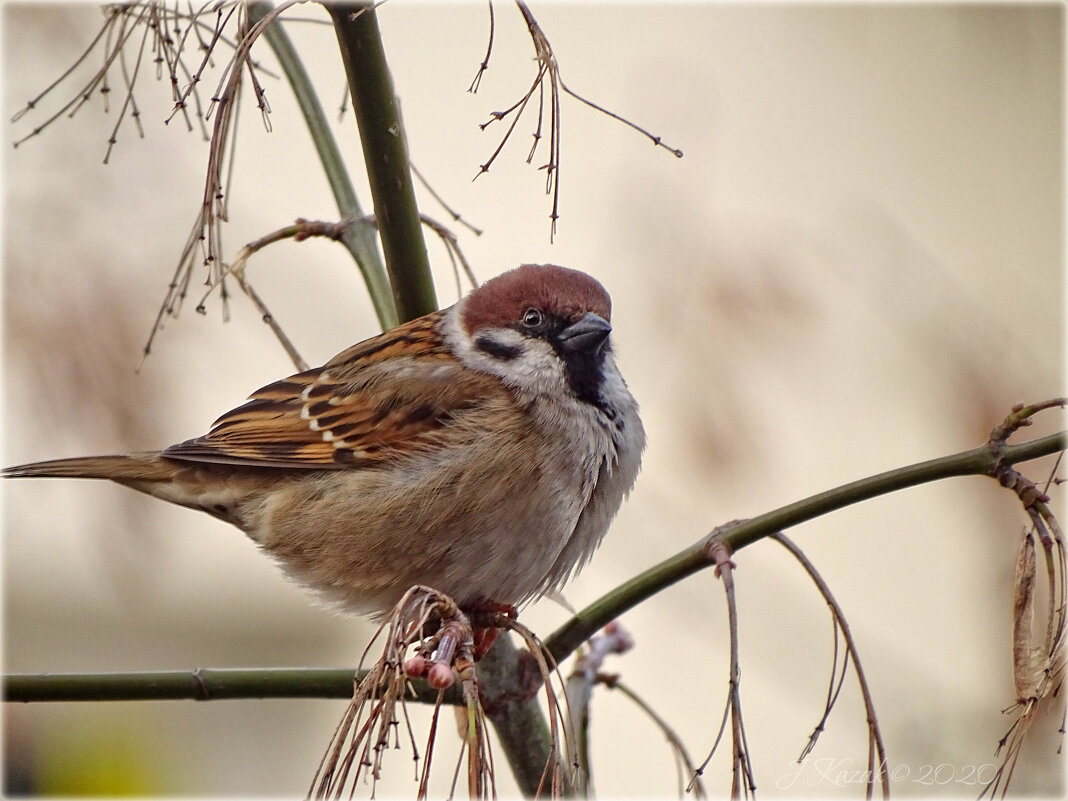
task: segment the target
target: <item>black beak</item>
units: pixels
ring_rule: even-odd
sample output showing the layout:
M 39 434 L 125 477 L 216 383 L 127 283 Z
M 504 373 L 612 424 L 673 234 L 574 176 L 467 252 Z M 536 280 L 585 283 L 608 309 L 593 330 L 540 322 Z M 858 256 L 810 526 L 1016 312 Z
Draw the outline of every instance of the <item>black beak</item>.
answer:
M 611 325 L 599 315 L 589 312 L 579 320 L 561 331 L 558 335 L 559 342 L 565 351 L 574 352 L 586 351 L 596 353 L 601 349 L 606 341 L 611 330 Z

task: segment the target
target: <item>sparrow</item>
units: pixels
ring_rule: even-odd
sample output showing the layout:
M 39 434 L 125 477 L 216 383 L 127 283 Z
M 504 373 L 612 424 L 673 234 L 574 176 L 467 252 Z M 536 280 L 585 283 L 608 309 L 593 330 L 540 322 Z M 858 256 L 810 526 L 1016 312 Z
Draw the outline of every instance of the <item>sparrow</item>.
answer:
M 414 584 L 432 587 L 467 609 L 515 607 L 555 591 L 588 562 L 638 475 L 645 437 L 637 405 L 617 367 L 610 341 L 611 300 L 603 285 L 582 272 L 558 266 L 527 264 L 491 279 L 448 308 L 428 314 L 348 348 L 324 364 L 265 386 L 215 422 L 209 433 L 159 451 L 46 461 L 4 469 L 4 477 L 61 477 L 107 479 L 161 499 L 207 513 L 239 527 L 291 577 L 347 611 L 383 616 Z

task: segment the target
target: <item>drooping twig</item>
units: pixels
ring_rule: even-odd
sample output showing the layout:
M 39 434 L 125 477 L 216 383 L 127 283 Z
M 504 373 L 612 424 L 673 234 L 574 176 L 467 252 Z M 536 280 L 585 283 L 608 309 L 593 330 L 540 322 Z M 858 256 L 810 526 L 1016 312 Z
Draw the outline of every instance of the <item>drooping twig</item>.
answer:
M 199 87 L 205 71 L 212 64 L 212 57 L 216 44 L 223 38 L 223 31 L 237 10 L 235 6 L 231 6 L 224 15 L 224 8 L 220 6 L 215 9 L 216 19 L 209 43 L 200 38 L 201 31 L 199 25 L 189 25 L 179 40 L 175 62 L 180 61 L 181 53 L 190 33 L 195 33 L 202 53 L 199 65 L 189 76 L 185 89 L 178 90 L 177 75 L 172 74 L 171 82 L 176 94 L 171 114 L 164 122 L 168 123 L 177 114 L 186 110 L 190 96 L 199 96 Z M 207 8 L 207 3 L 201 11 Z
M 480 85 L 482 77 L 485 72 L 488 68 L 493 46 L 495 23 L 494 12 L 492 0 L 488 0 L 489 24 L 489 32 L 486 52 L 478 69 L 475 77 L 467 90 L 472 93 L 476 93 Z
M 735 799 L 745 797 L 752 797 L 756 789 L 741 709 L 740 690 L 741 677 L 738 632 L 737 608 L 732 574 L 736 566 L 731 557 L 731 551 L 717 532 L 708 540 L 707 549 L 710 563 L 715 565 L 715 575 L 722 580 L 727 603 L 730 649 L 727 706 L 730 720 L 732 754 L 731 758 L 732 770 L 731 798 Z M 721 729 L 706 758 L 694 772 L 692 782 L 696 780 L 703 772 L 717 749 L 723 729 L 721 723 Z M 721 533 L 728 530 L 734 523 L 729 523 L 719 529 Z
M 241 88 L 242 76 L 247 69 L 262 115 L 269 111 L 264 93 L 252 69 L 251 48 L 258 36 L 263 35 L 277 57 L 298 101 L 341 214 L 352 221 L 337 238 L 352 254 L 364 278 L 381 327 L 390 328 L 398 323 L 390 285 L 379 255 L 375 237 L 361 221 L 364 217 L 314 89 L 284 30 L 275 22 L 281 13 L 301 0 L 289 0 L 275 8 L 264 2 L 251 3 L 247 8 L 248 21 L 242 20 L 235 52 L 225 68 L 208 114 L 215 114 L 204 194 L 200 209 L 144 349 L 146 357 L 165 318 L 177 315 L 188 290 L 192 271 L 198 262 L 208 266 L 207 284 L 210 292 L 218 291 L 223 299 L 223 316 L 227 317 L 226 267 L 220 267 L 219 255 L 223 252 L 218 221 L 226 220 L 232 169 L 237 117 L 240 106 L 235 102 Z M 213 30 L 211 41 L 202 46 L 207 60 L 226 21 L 220 21 Z M 198 84 L 205 61 L 176 103 L 176 107 L 183 106 L 188 93 Z M 228 178 L 221 178 L 224 168 Z M 203 310 L 203 302 L 196 309 Z M 286 349 L 293 356 L 292 347 Z
M 106 81 L 109 68 L 119 56 L 127 40 L 135 29 L 135 25 L 128 25 L 128 11 L 118 6 L 108 10 L 106 21 L 88 47 L 62 75 L 31 100 L 11 118 L 11 122 L 17 122 L 27 114 L 36 109 L 41 100 L 55 89 L 81 65 L 105 35 L 111 36 L 114 27 L 118 27 L 119 31 L 114 41 L 109 40 L 105 53 L 104 63 L 74 95 L 54 113 L 32 129 L 30 133 L 14 141 L 14 147 L 18 147 L 28 140 L 38 135 L 53 122 L 63 115 L 73 116 L 83 104 L 89 100 L 97 89 L 105 88 L 104 94 L 106 98 Z
M 247 244 L 240 249 L 229 264 L 223 265 L 219 279 L 206 290 L 195 308 L 200 313 L 205 313 L 207 298 L 217 290 L 223 289 L 226 285 L 224 279 L 232 277 L 260 314 L 263 322 L 269 326 L 298 371 L 306 370 L 310 366 L 300 355 L 295 346 L 265 302 L 248 281 L 246 269 L 249 258 L 257 252 L 270 245 L 289 238 L 300 242 L 316 236 L 342 242 L 355 225 L 377 228 L 377 218 L 373 215 L 362 215 L 345 220 L 332 222 L 299 219 L 292 225 L 275 230 Z M 444 246 L 456 273 L 458 295 L 460 291 L 460 273 L 461 269 L 473 287 L 478 283 L 454 233 L 445 225 L 425 215 L 421 215 L 421 222 L 439 237 Z
M 461 271 L 472 287 L 477 287 L 479 283 L 459 244 L 456 234 L 445 226 L 424 214 L 420 214 L 420 219 L 422 223 L 433 231 L 437 235 L 444 245 L 454 271 L 456 282 L 457 295 L 463 294 L 460 279 Z
M 106 11 L 106 21 L 86 48 L 69 67 L 11 117 L 10 122 L 17 123 L 26 115 L 35 110 L 39 102 L 47 96 L 72 74 L 88 57 L 102 38 L 111 33 L 113 27 L 124 12 L 117 6 Z M 106 81 L 106 71 L 100 71 L 64 106 L 44 124 L 35 128 L 30 135 L 14 142 L 16 149 L 19 144 L 32 136 L 38 135 L 42 129 L 76 103 L 87 93 L 91 92 Z M 112 54 L 111 48 L 105 48 L 105 53 Z M 115 55 L 109 55 L 108 59 L 113 59 Z
M 531 630 L 514 618 L 500 617 L 499 624 L 517 633 L 528 648 L 526 652 L 532 657 L 545 696 L 547 717 L 549 722 L 549 740 L 550 758 L 545 764 L 535 795 L 540 796 L 548 790 L 553 799 L 566 794 L 575 786 L 574 767 L 576 760 L 573 741 L 568 735 L 567 721 L 572 717 L 566 709 L 567 695 L 562 685 L 557 663 L 546 650 L 540 639 Z M 553 685 L 554 677 L 560 687 L 559 692 Z M 499 734 L 501 729 L 499 722 L 495 720 Z
M 525 2 L 516 0 L 516 4 L 526 24 L 534 49 L 538 68 L 534 79 L 525 93 L 511 106 L 503 111 L 493 112 L 489 120 L 480 126 L 483 131 L 493 123 L 513 117 L 496 148 L 487 160 L 481 164 L 475 179 L 487 172 L 511 136 L 534 94 L 538 92 L 538 115 L 533 136 L 533 143 L 526 159 L 528 164 L 532 162 L 541 140 L 544 115 L 545 81 L 549 83 L 549 160 L 538 168 L 546 171 L 546 194 L 552 194 L 550 240 L 555 236 L 559 210 L 561 139 L 561 116 L 560 93 L 571 96 L 583 104 L 627 125 L 647 138 L 656 146 L 666 149 L 678 158 L 683 156 L 682 151 L 663 142 L 661 138 L 621 116 L 575 93 L 563 82 L 554 52 L 547 37 Z M 487 53 L 469 90 L 475 92 L 488 65 L 493 33 L 492 3 L 490 41 Z
M 137 50 L 137 57 L 132 71 L 128 69 L 126 61 L 124 48 L 119 48 L 119 60 L 125 89 L 123 102 L 111 133 L 108 139 L 108 146 L 102 163 L 108 164 L 112 150 L 117 141 L 117 132 L 126 116 L 127 110 L 132 108 L 131 115 L 137 127 L 140 137 L 144 138 L 144 131 L 140 121 L 140 114 L 134 95 L 134 89 L 151 27 L 145 25 L 140 45 Z
M 381 778 L 384 752 L 399 746 L 395 739 L 401 713 L 407 718 L 406 699 L 410 678 L 425 676 L 429 684 L 444 693 L 459 676 L 475 742 L 470 745 L 469 772 L 476 797 L 484 797 L 494 791 L 494 781 L 473 662 L 471 624 L 452 599 L 430 588 L 417 586 L 410 589 L 401 599 L 365 649 L 360 666 L 380 637 L 384 638 L 382 654 L 355 685 L 353 695 L 314 775 L 308 798 L 340 798 L 347 784 L 354 789 L 361 780 L 371 780 L 373 798 L 375 784 Z M 434 708 L 420 787 L 425 794 L 441 698 Z M 410 726 L 408 742 L 418 761 L 418 747 Z M 436 624 L 436 632 L 426 637 L 425 632 Z
M 633 647 L 633 639 L 617 621 L 613 621 L 599 634 L 590 638 L 575 661 L 566 684 L 566 694 L 570 715 L 569 726 L 577 755 L 576 788 L 579 795 L 590 796 L 592 784 L 591 762 L 589 756 L 589 740 L 590 706 L 594 687 L 598 682 L 606 656 L 613 654 L 624 654 Z
M 454 221 L 459 223 L 464 226 L 476 236 L 481 236 L 483 231 L 463 218 L 461 214 L 453 209 L 440 195 L 425 178 L 413 162 L 411 168 L 413 174 L 437 203 L 451 216 Z
M 1016 702 L 1004 711 L 1016 713 L 1015 719 L 997 746 L 996 753 L 1003 756 L 994 777 L 985 787 L 980 797 L 989 793 L 991 797 L 1000 790 L 1005 797 L 1026 738 L 1044 705 L 1057 696 L 1063 683 L 1065 667 L 1065 634 L 1068 623 L 1068 570 L 1066 566 L 1066 545 L 1063 531 L 1050 506 L 1047 491 L 1053 482 L 1060 459 L 1054 467 L 1043 491 L 1006 461 L 1000 459 L 991 473 L 1002 485 L 1016 494 L 1032 525 L 1023 531 L 1015 570 L 1013 604 L 1013 661 Z M 1033 415 L 1040 411 L 1065 404 L 1065 399 L 1060 398 L 1030 406 L 1017 404 L 1003 422 L 991 431 L 989 443 L 992 453 L 1000 457 L 1008 438 L 1020 428 L 1030 425 Z M 1046 566 L 1046 627 L 1044 635 L 1036 637 L 1034 631 L 1035 596 L 1037 587 L 1036 543 L 1041 545 Z
M 501 636 L 478 664 L 482 704 L 495 729 L 521 793 L 525 797 L 556 797 L 569 794 L 574 785 L 573 767 L 575 762 L 571 740 L 567 735 L 567 715 L 561 704 L 566 698 L 555 662 L 545 651 L 541 642 L 531 631 L 514 619 L 498 615 L 497 624 L 513 631 L 521 637 L 527 648 L 518 651 L 509 636 Z M 546 716 L 536 698 L 540 689 L 544 695 Z
M 679 766 L 679 784 L 678 788 L 680 797 L 686 792 L 692 792 L 695 798 L 707 798 L 701 778 L 682 740 L 670 725 L 632 689 L 619 680 L 619 676 L 600 674 L 597 680 L 610 689 L 620 691 L 646 714 L 660 730 L 671 747 Z
M 864 702 L 867 723 L 869 744 L 869 759 L 866 777 L 867 786 L 866 797 L 872 798 L 874 780 L 878 775 L 884 799 L 889 797 L 889 778 L 887 772 L 887 757 L 871 694 L 850 628 L 842 610 L 822 577 L 808 558 L 794 542 L 780 532 L 770 536 L 795 557 L 809 575 L 830 609 L 835 626 L 835 648 L 837 652 L 837 632 L 841 631 L 848 655 L 843 659 L 842 672 L 843 678 L 848 662 L 852 662 Z M 830 691 L 823 716 L 813 733 L 798 762 L 802 761 L 814 746 L 841 688 L 840 678 L 837 690 Z M 830 687 L 834 687 L 834 670 Z
M 364 218 L 365 211 L 359 201 L 315 87 L 285 29 L 281 24 L 267 26 L 264 32 L 265 40 L 277 59 L 297 101 L 337 206 L 340 218 Z M 390 287 L 375 233 L 366 225 L 354 224 L 347 228 L 339 241 L 348 249 L 360 270 L 382 329 L 387 331 L 399 322 Z M 249 5 L 250 21 L 257 22 L 272 10 L 268 2 L 254 2 Z M 294 21 L 287 16 L 286 23 Z
M 251 48 L 265 29 L 286 9 L 303 0 L 287 0 L 249 25 L 248 8 L 242 5 L 238 7 L 234 52 L 224 68 L 206 116 L 213 121 L 203 192 L 199 208 L 172 278 L 143 351 L 143 358 L 147 357 L 165 318 L 176 316 L 183 303 L 194 269 L 198 263 L 207 269 L 204 285 L 218 288 L 222 301 L 224 320 L 228 314 L 228 292 L 221 256 L 223 252 L 220 223 L 227 218 L 228 187 L 222 175 L 229 174 L 233 152 L 232 140 L 243 76 L 247 70 L 253 75 L 255 64 L 251 57 Z M 204 56 L 206 66 L 215 43 L 220 40 L 222 28 L 229 18 L 218 20 Z M 261 85 L 254 80 L 258 106 L 264 115 L 268 110 Z M 176 106 L 184 103 L 190 89 L 180 94 Z M 200 81 L 199 70 L 191 83 L 191 87 Z
M 797 760 L 799 764 L 813 751 L 820 737 L 825 730 L 827 722 L 841 692 L 850 661 L 848 649 L 844 654 L 840 654 L 840 631 L 837 619 L 832 613 L 832 664 L 828 684 L 828 689 L 823 712 Z

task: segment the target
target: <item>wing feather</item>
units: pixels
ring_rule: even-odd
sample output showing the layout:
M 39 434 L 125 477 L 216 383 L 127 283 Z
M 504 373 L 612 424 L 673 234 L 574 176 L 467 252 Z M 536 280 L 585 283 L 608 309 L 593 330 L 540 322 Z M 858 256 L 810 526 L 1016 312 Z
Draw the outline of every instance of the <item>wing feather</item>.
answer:
M 447 427 L 490 402 L 499 403 L 509 393 L 497 379 L 465 369 L 446 350 L 437 331 L 440 311 L 351 347 L 320 367 L 274 382 L 253 393 L 247 402 L 219 418 L 207 435 L 169 447 L 162 455 L 185 461 L 302 469 L 347 469 L 380 465 L 422 449 Z

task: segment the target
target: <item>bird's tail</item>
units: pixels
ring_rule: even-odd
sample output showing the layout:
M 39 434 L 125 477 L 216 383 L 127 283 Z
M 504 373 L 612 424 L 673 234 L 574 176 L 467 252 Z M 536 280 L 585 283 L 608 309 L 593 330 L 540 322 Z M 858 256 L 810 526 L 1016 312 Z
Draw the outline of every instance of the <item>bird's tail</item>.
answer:
M 33 477 L 89 478 L 116 480 L 163 481 L 173 477 L 176 471 L 176 465 L 160 458 L 157 452 L 135 454 L 57 459 L 16 466 L 3 469 L 1 475 L 6 478 Z

